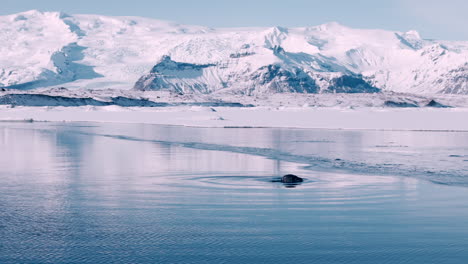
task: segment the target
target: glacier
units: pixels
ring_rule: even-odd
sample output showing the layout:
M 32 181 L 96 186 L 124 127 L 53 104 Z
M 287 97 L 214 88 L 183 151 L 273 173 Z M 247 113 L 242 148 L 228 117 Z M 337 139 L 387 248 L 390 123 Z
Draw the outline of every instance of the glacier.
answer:
M 59 12 L 31 11 L 0 17 L 0 88 L 27 90 L 35 88 L 53 87 L 150 91 L 169 91 L 184 94 L 227 94 L 254 95 L 282 93 L 366 93 L 389 92 L 420 94 L 468 94 L 468 41 L 443 41 L 423 39 L 416 31 L 403 32 L 350 28 L 334 22 L 312 27 L 292 28 L 277 27 L 267 28 L 212 28 L 200 26 L 181 25 L 177 23 L 137 17 L 112 17 L 96 15 L 70 15 Z

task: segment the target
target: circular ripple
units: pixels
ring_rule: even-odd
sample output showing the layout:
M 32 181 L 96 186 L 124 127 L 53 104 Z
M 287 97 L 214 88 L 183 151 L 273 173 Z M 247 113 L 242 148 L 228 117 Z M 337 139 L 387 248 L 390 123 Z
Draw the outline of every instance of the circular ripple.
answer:
M 306 180 L 300 184 L 290 185 L 292 184 L 286 185 L 278 181 L 282 178 L 270 176 L 206 176 L 204 177 L 194 177 L 187 179 L 192 182 L 194 186 L 221 189 L 240 189 L 244 188 L 257 189 L 269 189 L 281 187 L 307 187 L 314 182 Z
M 376 176 L 372 177 L 366 176 L 346 174 L 324 173 L 316 173 L 313 177 L 310 175 L 300 175 L 305 178 L 303 183 L 292 185 L 284 184 L 278 181 L 282 178 L 275 176 L 256 176 L 224 175 L 199 176 L 181 175 L 178 176 L 179 187 L 191 189 L 189 192 L 196 192 L 196 189 L 210 189 L 217 192 L 233 192 L 233 194 L 238 194 L 250 190 L 259 190 L 258 194 L 271 194 L 271 190 L 285 190 L 288 195 L 296 195 L 298 200 L 294 202 L 305 202 L 309 204 L 326 204 L 330 205 L 351 204 L 357 205 L 382 203 L 397 199 L 397 197 L 402 195 L 394 181 L 399 178 L 383 176 Z M 411 192 L 405 192 L 406 196 L 411 196 Z

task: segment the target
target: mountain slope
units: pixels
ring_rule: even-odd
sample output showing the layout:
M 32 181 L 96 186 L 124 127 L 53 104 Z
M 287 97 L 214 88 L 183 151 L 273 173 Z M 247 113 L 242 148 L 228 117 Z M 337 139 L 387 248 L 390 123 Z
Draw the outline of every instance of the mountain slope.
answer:
M 390 31 L 353 29 L 335 23 L 303 28 L 243 28 L 215 29 L 198 26 L 190 26 L 157 20 L 134 17 L 109 17 L 94 15 L 67 15 L 62 13 L 30 11 L 0 18 L 0 87 L 23 89 L 61 85 L 72 88 L 105 88 L 151 90 L 168 90 L 187 93 L 239 93 L 244 94 L 290 92 L 301 93 L 394 91 L 399 92 L 468 94 L 468 42 L 455 42 L 424 40 L 414 31 L 404 33 Z

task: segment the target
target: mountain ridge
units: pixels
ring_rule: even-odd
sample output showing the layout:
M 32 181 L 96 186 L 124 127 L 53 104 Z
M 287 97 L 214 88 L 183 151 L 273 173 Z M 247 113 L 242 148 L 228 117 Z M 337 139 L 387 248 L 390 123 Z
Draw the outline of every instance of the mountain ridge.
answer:
M 165 21 L 135 17 L 112 17 L 96 15 L 70 15 L 59 12 L 33 11 L 0 17 L 0 41 L 5 44 L 0 48 L 0 87 L 15 89 L 28 89 L 60 85 L 70 88 L 104 88 L 150 90 L 170 90 L 187 93 L 238 93 L 243 94 L 291 92 L 298 93 L 331 93 L 392 91 L 397 92 L 468 94 L 468 41 L 440 41 L 423 39 L 417 31 L 402 32 L 381 30 L 353 29 L 333 22 L 313 27 L 291 28 L 280 27 L 262 28 L 215 28 L 185 25 Z

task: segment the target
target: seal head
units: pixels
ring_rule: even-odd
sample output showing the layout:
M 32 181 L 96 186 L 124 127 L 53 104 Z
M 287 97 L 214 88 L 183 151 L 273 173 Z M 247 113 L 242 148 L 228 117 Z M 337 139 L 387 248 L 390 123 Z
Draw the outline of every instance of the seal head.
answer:
M 295 175 L 291 174 L 286 174 L 288 175 L 284 175 L 281 180 L 282 183 L 292 184 L 295 183 L 302 183 L 304 180 L 301 178 Z

